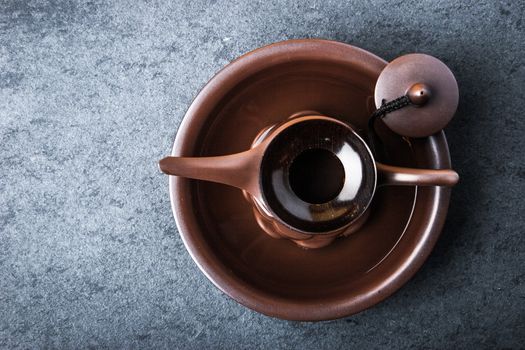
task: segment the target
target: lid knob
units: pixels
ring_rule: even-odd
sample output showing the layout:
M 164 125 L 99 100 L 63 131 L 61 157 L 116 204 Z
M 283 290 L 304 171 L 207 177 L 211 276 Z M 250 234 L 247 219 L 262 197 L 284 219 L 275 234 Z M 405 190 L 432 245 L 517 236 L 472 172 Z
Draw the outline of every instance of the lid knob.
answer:
M 418 106 L 422 106 L 427 103 L 431 96 L 431 91 L 427 84 L 421 83 L 416 83 L 408 89 L 406 94 L 412 104 Z

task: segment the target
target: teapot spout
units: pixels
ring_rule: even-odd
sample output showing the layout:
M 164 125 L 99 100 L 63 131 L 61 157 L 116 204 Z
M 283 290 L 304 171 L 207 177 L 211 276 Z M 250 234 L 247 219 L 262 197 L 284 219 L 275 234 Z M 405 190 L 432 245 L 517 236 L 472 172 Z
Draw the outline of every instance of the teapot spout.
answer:
M 230 185 L 244 190 L 253 195 L 258 195 L 258 174 L 261 158 L 262 160 L 262 153 L 257 147 L 247 151 L 229 155 L 210 157 L 177 157 L 169 156 L 162 159 L 158 163 L 160 171 L 168 175 L 178 176 Z

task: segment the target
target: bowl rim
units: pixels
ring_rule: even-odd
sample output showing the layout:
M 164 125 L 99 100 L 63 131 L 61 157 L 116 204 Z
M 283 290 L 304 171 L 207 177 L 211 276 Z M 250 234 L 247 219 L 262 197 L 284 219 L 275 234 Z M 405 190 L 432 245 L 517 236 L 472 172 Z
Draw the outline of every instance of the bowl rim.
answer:
M 328 300 L 321 303 L 317 300 L 287 298 L 260 290 L 233 274 L 229 270 L 207 245 L 205 239 L 199 234 L 200 226 L 193 212 L 193 201 L 190 180 L 173 176 L 169 176 L 169 188 L 172 211 L 182 240 L 191 257 L 203 273 L 217 288 L 242 305 L 269 316 L 288 320 L 307 321 L 315 321 L 335 319 L 348 316 L 364 310 L 389 297 L 408 281 L 417 272 L 429 255 L 439 236 L 445 221 L 450 199 L 450 188 L 434 187 L 425 189 L 430 196 L 425 209 L 428 215 L 425 219 L 419 239 L 411 244 L 413 248 L 405 257 L 403 262 L 385 279 L 369 286 L 356 295 Z M 284 41 L 264 46 L 241 56 L 224 67 L 208 82 L 195 98 L 188 109 L 178 129 L 172 151 L 172 156 L 192 156 L 196 146 L 196 141 L 209 115 L 218 102 L 236 85 L 256 72 L 274 65 L 295 60 L 328 60 L 358 67 L 365 73 L 377 76 L 385 66 L 387 62 L 375 55 L 364 50 L 345 43 L 321 39 L 299 39 Z M 427 138 L 425 147 L 435 168 L 450 168 L 450 157 L 444 131 Z M 415 204 L 421 191 L 416 188 Z

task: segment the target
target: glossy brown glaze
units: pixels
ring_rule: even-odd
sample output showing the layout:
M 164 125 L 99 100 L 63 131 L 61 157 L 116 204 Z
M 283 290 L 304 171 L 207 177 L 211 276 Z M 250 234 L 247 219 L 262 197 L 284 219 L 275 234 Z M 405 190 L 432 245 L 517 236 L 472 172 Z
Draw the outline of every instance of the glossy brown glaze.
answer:
M 446 215 L 450 192 L 447 187 L 382 187 L 377 190 L 366 220 L 357 232 L 322 249 L 314 250 L 299 250 L 291 241 L 274 239 L 263 233 L 241 191 L 224 185 L 170 176 L 170 192 L 174 213 L 183 241 L 196 263 L 214 284 L 237 301 L 266 315 L 295 320 L 317 320 L 338 318 L 360 311 L 382 300 L 395 291 L 413 275 L 427 257 L 438 237 Z M 375 81 L 386 63 L 372 54 L 345 44 L 319 40 L 301 40 L 281 43 L 260 49 L 242 57 L 218 73 L 195 99 L 179 129 L 173 151 L 173 156 L 215 156 L 245 151 L 263 128 L 277 123 L 297 111 L 314 110 L 325 115 L 340 116 L 341 120 L 363 130 L 374 106 L 372 97 Z M 385 164 L 434 169 L 451 168 L 444 133 L 439 133 L 428 138 L 411 140 L 410 144 L 378 123 L 377 128 L 387 150 Z

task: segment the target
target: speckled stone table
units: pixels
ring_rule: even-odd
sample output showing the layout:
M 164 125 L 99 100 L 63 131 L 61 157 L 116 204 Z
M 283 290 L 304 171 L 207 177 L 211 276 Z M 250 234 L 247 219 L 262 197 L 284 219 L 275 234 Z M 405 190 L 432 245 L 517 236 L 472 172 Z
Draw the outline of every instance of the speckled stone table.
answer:
M 394 348 L 522 348 L 525 341 L 525 192 L 524 1 L 241 1 L 128 1 L 89 2 L 0 0 L 0 348 L 25 348 L 258 348 L 343 349 Z M 329 38 L 357 45 L 389 60 L 408 52 L 423 52 L 437 56 L 452 68 L 459 82 L 461 98 L 458 114 L 447 130 L 453 163 L 463 178 L 454 190 L 449 218 L 441 238 L 429 260 L 410 282 L 386 302 L 348 319 L 319 323 L 295 323 L 269 318 L 242 307 L 221 293 L 200 273 L 183 246 L 171 214 L 166 177 L 159 173 L 155 161 L 168 153 L 181 119 L 194 96 L 213 74 L 232 59 L 259 46 L 289 38 Z

